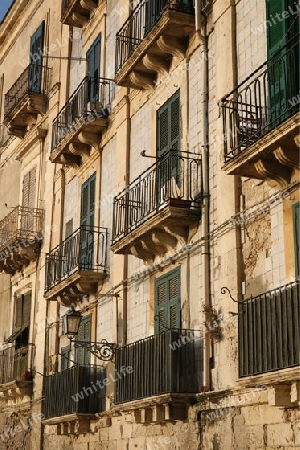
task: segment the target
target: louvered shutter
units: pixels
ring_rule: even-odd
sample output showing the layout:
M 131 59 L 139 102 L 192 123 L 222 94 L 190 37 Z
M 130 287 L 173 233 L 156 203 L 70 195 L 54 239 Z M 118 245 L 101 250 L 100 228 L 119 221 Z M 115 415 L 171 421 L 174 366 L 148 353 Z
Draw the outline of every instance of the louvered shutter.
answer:
M 44 20 L 31 38 L 30 51 L 30 60 L 31 62 L 29 76 L 29 91 L 36 93 L 41 93 L 42 89 L 42 73 L 43 57 L 42 59 L 44 44 L 44 38 L 45 22 Z
M 94 42 L 90 48 L 87 52 L 86 56 L 87 62 L 87 70 L 88 74 L 91 78 L 89 97 L 89 101 L 95 101 L 99 100 L 99 86 L 98 82 L 100 75 L 100 70 L 101 48 L 101 35 L 99 35 Z
M 22 326 L 28 326 L 29 328 L 30 322 L 31 302 L 31 293 L 30 293 L 23 295 L 23 305 L 22 322 Z
M 30 171 L 26 173 L 23 179 L 23 183 L 22 202 L 22 206 L 26 207 L 33 208 L 35 207 L 35 203 L 36 183 L 36 167 L 35 167 L 30 170 Z
M 175 329 L 180 329 L 181 325 L 180 314 L 181 309 L 180 290 L 180 268 L 178 268 L 155 280 L 155 332 L 158 333 L 170 328 Z
M 94 174 L 82 185 L 81 215 L 81 223 L 82 231 L 81 229 L 80 248 L 80 265 L 83 270 L 93 270 L 94 250 L 94 211 L 95 193 L 95 189 L 96 175 Z
M 83 317 L 80 324 L 77 337 L 76 339 L 79 341 L 91 342 L 91 315 L 87 316 Z M 83 348 L 77 348 L 76 350 L 75 357 L 77 364 L 83 365 L 87 365 L 90 364 L 90 352 Z
M 293 205 L 293 216 L 294 234 L 294 238 L 295 258 L 295 276 L 296 278 L 300 276 L 300 202 L 299 202 Z
M 23 305 L 23 301 L 22 297 L 18 297 L 15 302 L 15 315 L 14 326 L 14 330 L 12 331 L 15 331 L 21 328 L 22 327 L 22 323 Z

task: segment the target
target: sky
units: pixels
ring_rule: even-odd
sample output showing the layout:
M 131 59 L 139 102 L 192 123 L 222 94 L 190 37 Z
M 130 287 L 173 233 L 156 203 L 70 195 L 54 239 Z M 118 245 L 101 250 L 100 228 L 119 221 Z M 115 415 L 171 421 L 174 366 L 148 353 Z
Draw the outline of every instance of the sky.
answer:
M 1 22 L 3 18 L 13 1 L 14 0 L 0 0 L 0 22 Z

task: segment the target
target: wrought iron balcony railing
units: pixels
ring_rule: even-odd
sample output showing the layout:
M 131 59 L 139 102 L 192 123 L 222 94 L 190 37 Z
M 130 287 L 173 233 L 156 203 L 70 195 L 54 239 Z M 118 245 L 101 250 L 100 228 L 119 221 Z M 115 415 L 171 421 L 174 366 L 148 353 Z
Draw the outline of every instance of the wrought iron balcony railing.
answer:
M 104 78 L 95 79 L 87 76 L 82 81 L 53 121 L 52 138 L 52 152 L 68 134 L 77 130 L 85 123 L 90 123 L 93 119 L 102 118 L 107 118 L 110 112 L 110 107 L 114 94 L 114 84 L 112 80 Z M 91 98 L 95 99 L 97 100 L 91 100 Z
M 46 255 L 45 275 L 46 279 L 45 292 L 50 290 L 63 281 L 68 279 L 72 275 L 77 272 L 107 272 L 107 258 L 108 232 L 107 228 L 82 226 Z
M 116 35 L 116 72 L 118 72 L 147 35 L 158 22 L 166 10 L 172 10 L 190 14 L 194 14 L 193 1 L 191 0 L 141 0 L 137 5 L 130 16 Z
M 171 151 L 166 153 L 114 198 L 113 223 L 113 244 L 137 228 L 150 218 L 157 214 L 169 205 L 174 206 L 199 209 L 202 195 L 201 178 L 201 157 L 197 155 L 192 155 L 186 152 Z
M 5 95 L 4 108 L 4 121 L 9 121 L 14 111 L 18 106 L 19 103 L 23 100 L 26 95 L 31 94 L 41 94 L 46 95 L 49 87 L 50 75 L 50 70 L 48 67 L 37 64 L 30 64 L 23 72 Z
M 299 340 L 300 290 L 300 283 L 297 281 L 267 292 L 239 303 L 239 373 L 240 377 L 248 376 L 286 368 L 295 366 L 300 364 Z
M 43 209 L 34 208 L 30 208 L 22 206 L 17 206 L 2 220 L 0 222 L 0 261 L 6 257 L 8 253 L 18 252 L 19 247 L 27 247 L 32 244 L 40 242 L 42 238 L 42 229 L 44 213 Z
M 222 100 L 224 147 L 225 164 L 242 152 L 299 110 L 299 102 L 296 98 L 299 94 L 299 34 L 286 45 L 280 49 L 276 53 L 249 76 L 235 89 Z
M 32 377 L 32 373 L 34 354 L 34 350 L 35 348 L 33 344 L 28 344 L 18 347 L 15 345 L 0 351 L 0 384 L 8 383 L 15 380 L 18 381 L 31 381 Z
M 45 385 L 43 413 L 46 419 L 77 413 L 78 414 L 93 414 L 105 411 L 106 391 L 105 384 L 99 385 L 106 377 L 106 371 L 102 367 L 96 366 L 81 366 L 77 365 L 73 367 L 46 377 L 45 378 Z
M 178 330 L 172 329 L 146 338 L 117 349 L 115 357 L 115 367 L 116 373 L 122 373 L 122 367 L 132 366 L 132 372 L 123 377 L 116 377 L 115 386 L 115 402 L 116 404 L 166 393 L 182 393 L 191 394 L 199 392 L 202 376 L 202 346 L 199 332 L 192 330 Z

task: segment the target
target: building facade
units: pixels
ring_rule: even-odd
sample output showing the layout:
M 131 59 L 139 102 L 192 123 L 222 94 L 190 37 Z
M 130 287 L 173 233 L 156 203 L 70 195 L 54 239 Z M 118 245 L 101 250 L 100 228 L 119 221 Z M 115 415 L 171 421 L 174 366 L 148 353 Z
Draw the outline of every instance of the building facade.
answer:
M 300 449 L 299 414 L 299 231 L 300 225 L 299 170 L 299 4 L 290 0 L 52 0 L 15 0 L 0 25 L 0 343 L 0 449 L 75 449 L 290 450 Z M 81 316 L 78 333 L 71 339 L 63 325 L 77 313 Z

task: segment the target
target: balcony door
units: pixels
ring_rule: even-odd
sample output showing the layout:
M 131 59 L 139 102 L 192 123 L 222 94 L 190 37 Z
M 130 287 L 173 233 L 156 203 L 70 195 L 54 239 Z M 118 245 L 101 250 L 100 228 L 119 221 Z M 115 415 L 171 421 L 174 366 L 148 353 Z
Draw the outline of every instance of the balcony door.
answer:
M 88 101 L 99 101 L 99 85 L 100 69 L 101 47 L 101 36 L 100 33 L 87 52 L 86 56 L 87 62 L 87 72 L 90 79 L 88 90 L 89 88 L 88 97 Z
M 29 232 L 31 234 L 35 232 L 34 215 L 32 210 L 33 210 L 35 206 L 36 186 L 36 167 L 34 167 L 24 175 L 23 181 L 22 200 L 22 206 L 24 208 L 21 214 L 21 230 L 24 236 Z
M 155 280 L 155 333 L 159 333 L 169 329 L 177 330 L 181 328 L 181 310 L 180 287 L 180 267 L 173 270 Z
M 80 226 L 81 224 L 80 241 L 80 254 L 79 258 L 80 262 L 80 266 L 82 270 L 93 270 L 94 264 L 94 218 L 95 188 L 96 174 L 94 174 L 82 185 L 81 200 L 81 219 Z
M 81 321 L 76 339 L 76 340 L 86 342 L 90 342 L 91 340 L 91 315 L 87 315 L 89 316 L 84 316 Z M 91 355 L 89 351 L 83 347 L 78 347 L 80 348 L 76 348 L 75 355 L 75 360 L 77 364 L 82 365 L 89 365 L 90 363 L 90 357 Z
M 171 197 L 175 198 L 179 196 L 180 186 L 180 100 L 180 94 L 178 90 L 157 112 L 157 201 L 159 206 Z
M 43 58 L 44 38 L 45 22 L 44 20 L 36 31 L 31 38 L 30 45 L 30 58 L 29 81 L 28 79 L 29 87 L 29 91 L 36 93 L 41 93 L 42 89 L 42 74 Z
M 298 51 L 294 49 L 297 43 L 294 38 L 299 30 L 297 30 L 297 21 L 291 12 L 295 10 L 294 0 L 266 0 L 267 16 L 268 21 L 267 36 L 267 51 L 270 62 L 268 69 L 269 95 L 267 119 L 270 128 L 274 127 L 288 116 L 288 111 L 292 105 L 288 102 L 298 93 L 299 61 Z M 287 17 L 283 19 L 282 16 L 285 11 L 287 13 Z M 289 43 L 288 48 L 283 48 Z M 280 20 L 276 19 L 279 15 Z

